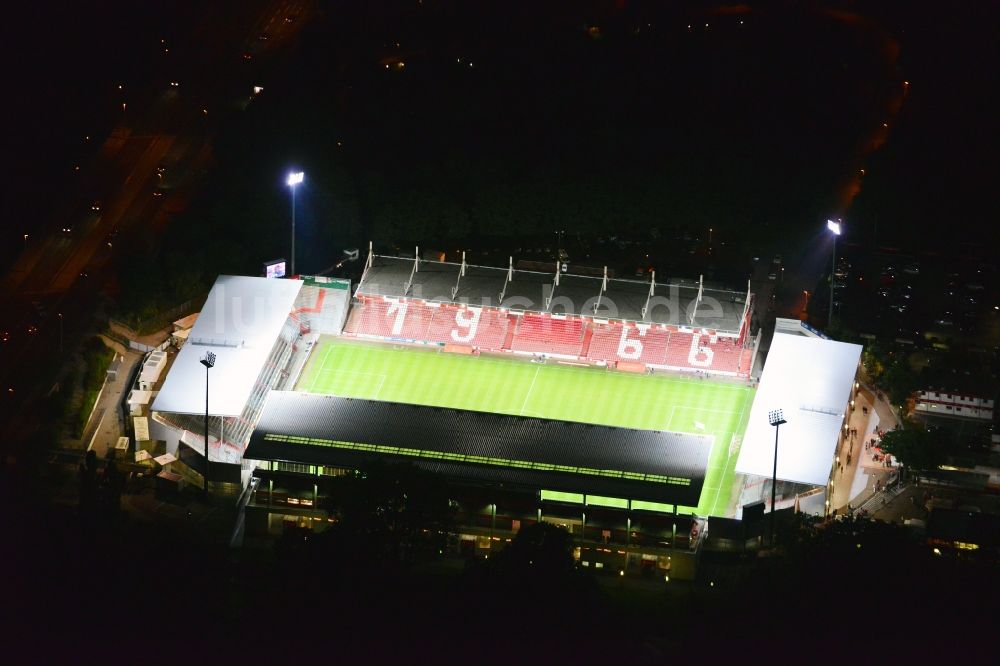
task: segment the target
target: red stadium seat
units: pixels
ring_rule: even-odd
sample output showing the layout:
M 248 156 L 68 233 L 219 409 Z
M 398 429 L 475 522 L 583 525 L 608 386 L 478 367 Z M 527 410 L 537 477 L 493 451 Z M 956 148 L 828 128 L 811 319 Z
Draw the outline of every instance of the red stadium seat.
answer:
M 640 362 L 645 364 L 664 365 L 666 351 L 671 335 L 666 329 L 650 326 L 637 326 L 615 322 L 610 324 L 593 324 L 594 332 L 587 358 L 609 362 Z
M 353 307 L 345 329 L 350 334 L 422 341 L 426 340 L 426 333 L 435 309 L 417 301 L 388 301 L 381 299 L 366 299 Z
M 584 324 L 583 320 L 556 318 L 546 315 L 525 314 L 519 318 L 511 346 L 514 351 L 557 354 L 578 357 L 582 351 Z
M 603 324 L 533 313 L 514 316 L 495 310 L 451 305 L 431 305 L 417 301 L 390 301 L 376 298 L 361 300 L 352 307 L 344 332 L 348 334 L 466 346 L 477 349 L 498 351 L 508 349 L 521 352 L 553 354 L 576 357 L 613 364 L 624 363 L 666 366 L 680 369 L 748 376 L 752 350 L 743 348 L 736 339 L 711 334 L 684 332 L 661 326 L 614 322 Z
M 495 310 L 449 306 L 441 306 L 434 314 L 427 332 L 427 337 L 429 341 L 451 344 L 457 343 L 488 350 L 498 350 L 502 347 L 509 323 L 506 315 Z
M 349 334 L 452 344 L 457 343 L 484 349 L 501 349 L 509 324 L 507 316 L 494 310 L 460 307 L 448 305 L 430 305 L 415 301 L 387 301 L 380 299 L 367 299 L 353 305 L 345 330 Z
M 712 343 L 713 336 L 696 333 L 679 332 L 673 335 L 667 354 L 667 365 L 673 367 L 722 373 L 749 374 L 749 361 L 752 354 L 751 350 L 742 349 L 733 338 L 719 337 Z

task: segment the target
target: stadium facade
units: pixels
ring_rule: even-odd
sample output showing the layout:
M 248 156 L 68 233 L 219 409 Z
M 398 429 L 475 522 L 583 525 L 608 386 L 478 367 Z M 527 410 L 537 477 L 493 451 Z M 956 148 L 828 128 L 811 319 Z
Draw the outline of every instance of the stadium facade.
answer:
M 290 526 L 318 528 L 334 519 L 323 481 L 374 460 L 405 460 L 445 476 L 482 548 L 484 508 L 491 507 L 490 535 L 499 520 L 515 531 L 521 520 L 552 519 L 611 543 L 647 539 L 661 544 L 689 531 L 691 510 L 701 493 L 712 437 L 704 435 L 633 429 L 307 394 L 293 389 L 320 335 L 437 349 L 445 353 L 500 356 L 633 373 L 677 372 L 746 383 L 751 376 L 758 338 L 750 332 L 754 295 L 714 288 L 701 282 L 624 280 L 568 274 L 555 261 L 551 273 L 482 266 L 419 259 L 368 255 L 363 276 L 353 291 L 347 281 L 312 278 L 282 280 L 227 276 L 218 279 L 185 345 L 174 356 L 153 401 L 150 440 L 136 446 L 162 448 L 179 458 L 173 469 L 198 485 L 204 465 L 205 368 L 199 361 L 210 350 L 218 359 L 209 373 L 209 450 L 213 493 L 247 493 L 247 532 L 275 534 Z

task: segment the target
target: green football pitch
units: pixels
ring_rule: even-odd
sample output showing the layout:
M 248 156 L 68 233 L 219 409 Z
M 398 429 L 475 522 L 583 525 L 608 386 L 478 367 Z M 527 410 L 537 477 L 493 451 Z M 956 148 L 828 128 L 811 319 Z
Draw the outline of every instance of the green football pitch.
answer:
M 723 516 L 728 513 L 739 441 L 746 425 L 754 389 L 742 385 L 674 376 L 621 373 L 590 367 L 530 363 L 525 360 L 444 353 L 436 348 L 424 349 L 323 338 L 313 351 L 296 388 L 302 391 L 351 397 L 546 418 L 641 429 L 655 429 L 714 435 L 715 439 L 699 506 L 678 508 L 701 515 Z

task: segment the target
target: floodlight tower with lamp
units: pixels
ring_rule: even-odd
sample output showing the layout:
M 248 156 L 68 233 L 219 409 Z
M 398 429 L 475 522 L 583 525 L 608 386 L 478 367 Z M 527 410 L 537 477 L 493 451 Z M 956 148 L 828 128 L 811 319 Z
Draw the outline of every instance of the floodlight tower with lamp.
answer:
M 209 479 L 209 378 L 209 371 L 215 364 L 216 360 L 216 356 L 214 352 L 208 351 L 205 356 L 200 360 L 201 364 L 205 366 L 206 370 L 205 418 L 204 427 L 205 451 L 204 488 L 204 494 L 207 500 L 208 495 Z
M 770 426 L 775 427 L 775 444 L 772 481 L 771 502 L 770 544 L 773 549 L 775 540 L 776 502 L 776 476 L 778 449 L 778 436 L 780 425 L 787 423 L 783 416 L 783 409 L 770 410 L 768 414 Z
M 827 326 L 830 327 L 832 324 L 836 263 L 836 247 L 837 239 L 841 234 L 841 222 L 838 218 L 836 221 L 827 219 L 827 229 L 833 233 L 833 251 L 832 268 L 830 282 L 830 300 Z
M 290 172 L 285 183 L 291 188 L 291 238 L 290 275 L 297 275 L 295 268 L 295 202 L 296 186 L 300 184 L 304 181 L 304 172 Z

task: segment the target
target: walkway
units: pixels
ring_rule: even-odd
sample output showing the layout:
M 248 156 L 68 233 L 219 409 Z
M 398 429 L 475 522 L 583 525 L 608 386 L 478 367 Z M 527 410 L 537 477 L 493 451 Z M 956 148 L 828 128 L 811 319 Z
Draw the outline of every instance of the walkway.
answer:
M 876 484 L 883 488 L 889 476 L 897 472 L 897 468 L 887 468 L 872 459 L 872 451 L 866 450 L 865 444 L 877 430 L 891 430 L 901 422 L 890 405 L 868 386 L 862 385 L 856 399 L 855 410 L 848 423 L 849 428 L 857 432 L 855 436 L 845 438 L 839 453 L 840 465 L 833 475 L 834 487 L 831 500 L 831 510 L 840 513 L 846 513 L 848 502 L 852 508 L 857 508 L 875 493 Z
M 95 407 L 86 431 L 86 438 L 81 443 L 82 447 L 94 450 L 99 458 L 106 457 L 109 449 L 113 449 L 118 439 L 125 431 L 122 415 L 118 407 L 123 397 L 130 389 L 128 382 L 137 363 L 141 361 L 144 354 L 131 350 L 124 355 L 124 359 L 115 380 L 106 382 Z

